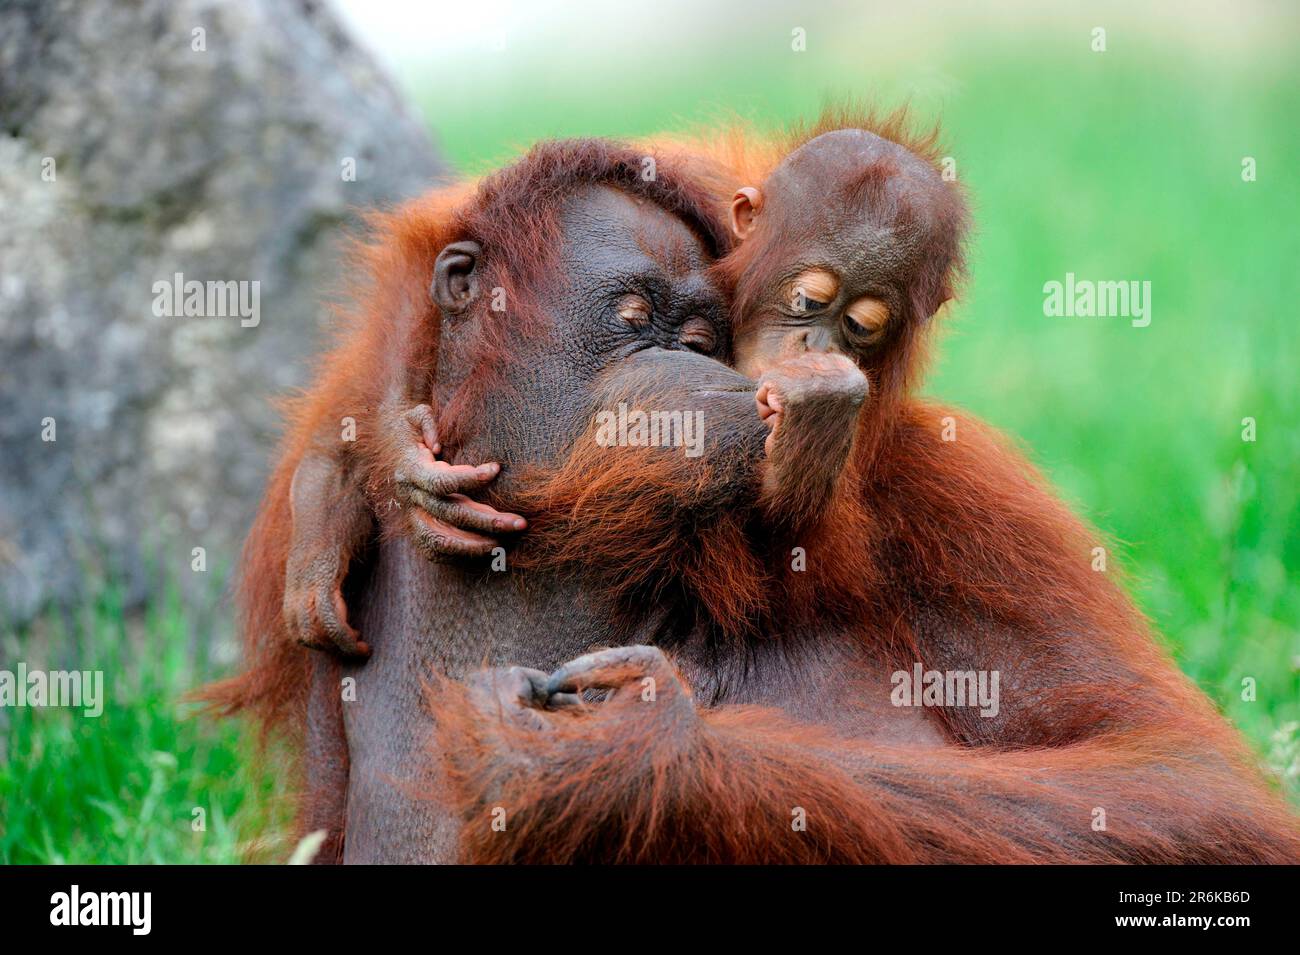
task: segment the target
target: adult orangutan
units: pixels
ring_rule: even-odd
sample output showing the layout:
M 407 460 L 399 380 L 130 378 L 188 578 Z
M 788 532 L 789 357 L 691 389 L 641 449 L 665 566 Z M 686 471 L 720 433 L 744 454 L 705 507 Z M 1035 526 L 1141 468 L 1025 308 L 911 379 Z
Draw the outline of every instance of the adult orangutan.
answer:
M 771 372 L 764 389 L 685 347 L 727 356 L 718 295 L 704 276 L 709 256 L 727 247 L 707 181 L 664 160 L 653 183 L 638 178 L 639 155 L 596 143 L 545 146 L 486 182 L 455 214 L 419 204 L 391 218 L 370 256 L 374 287 L 356 336 L 331 363 L 387 389 L 394 315 L 427 320 L 439 338 L 404 355 L 402 368 L 438 369 L 432 393 L 444 446 L 457 464 L 499 459 L 505 467 L 489 502 L 525 513 L 531 522 L 509 575 L 425 561 L 400 534 L 383 539 L 357 584 L 354 619 L 377 647 L 365 666 L 318 661 L 311 702 L 302 700 L 309 661 L 287 641 L 270 639 L 236 698 L 293 714 L 307 705 L 318 799 L 306 819 L 345 829 L 349 860 L 574 861 L 1273 861 L 1300 857 L 1296 821 L 1261 781 L 1236 736 L 1157 648 L 1120 589 L 1088 566 L 1092 540 L 1019 458 L 974 423 L 907 397 L 919 334 L 937 303 L 902 286 L 884 332 L 854 354 L 876 387 L 860 416 L 863 388 L 832 359 L 800 359 Z M 708 438 L 698 459 L 664 447 L 609 447 L 584 431 L 594 412 L 620 401 L 643 408 L 704 411 Z M 960 706 L 892 707 L 893 673 L 924 670 L 998 672 L 1003 690 L 994 716 Z M 286 505 L 284 469 L 251 542 L 252 581 L 283 579 L 284 551 L 266 547 Z M 837 262 L 834 244 L 813 262 L 838 283 L 816 323 L 853 319 L 862 261 Z M 431 700 L 449 779 L 422 757 L 428 727 L 419 685 L 434 670 L 459 679 L 482 662 L 518 665 L 436 685 Z M 398 470 L 394 449 L 377 445 L 364 461 L 375 481 Z M 327 381 L 315 400 L 333 413 L 365 404 Z M 277 599 L 253 600 L 251 623 L 275 627 Z M 356 678 L 357 701 L 339 705 L 335 668 Z M 507 315 L 491 313 L 487 290 L 506 289 Z M 769 449 L 755 403 L 778 419 Z M 626 645 L 545 669 L 600 643 Z M 443 316 L 419 303 L 431 277 Z M 582 704 L 578 692 L 612 687 L 603 703 Z M 956 442 L 941 439 L 946 416 L 956 419 Z M 756 287 L 788 276 L 753 274 Z
M 592 405 L 619 394 L 631 401 L 666 382 L 673 407 L 703 407 L 714 424 L 694 465 L 699 491 L 679 507 L 703 515 L 696 547 L 738 532 L 739 514 L 722 509 L 725 501 L 752 506 L 759 497 L 752 476 L 762 455 L 765 427 L 754 412 L 752 386 L 741 375 L 691 349 L 726 350 L 726 305 L 704 271 L 726 238 L 704 191 L 666 176 L 642 180 L 641 153 L 594 141 L 545 146 L 484 184 L 470 203 L 449 214 L 441 196 L 413 205 L 387 221 L 383 242 L 369 250 L 376 286 L 366 292 L 367 311 L 327 364 L 325 377 L 298 409 L 297 438 L 291 438 L 246 551 L 243 603 L 253 665 L 243 679 L 213 695 L 307 726 L 308 820 L 333 829 L 345 795 L 349 858 L 446 858 L 454 842 L 454 819 L 403 787 L 423 762 L 428 733 L 422 686 L 435 670 L 460 676 L 494 660 L 552 667 L 595 643 L 621 635 L 591 584 L 556 573 L 530 572 L 523 586 L 509 575 L 427 561 L 404 534 L 390 535 L 366 558 L 351 602 L 362 633 L 383 634 L 369 663 L 344 667 L 355 679 L 359 706 L 340 706 L 338 680 L 323 657 L 310 657 L 284 637 L 282 605 L 294 485 L 320 478 L 312 441 L 326 423 L 353 414 L 363 438 L 382 431 L 390 395 L 403 391 L 406 370 L 438 367 L 436 403 L 443 413 L 443 441 L 459 461 L 492 458 L 506 465 L 498 488 L 509 492 L 528 462 L 551 463 L 584 431 Z M 358 468 L 391 484 L 395 464 L 387 445 L 359 439 Z M 618 300 L 653 287 L 662 307 L 653 324 L 628 322 Z M 846 446 L 857 393 L 835 439 Z M 420 272 L 418 297 L 397 278 Z M 497 289 L 509 305 L 504 315 L 489 309 Z M 325 467 L 328 483 L 343 485 L 347 476 Z M 532 638 L 538 629 L 556 633 L 550 644 Z M 652 622 L 629 631 L 650 640 Z M 396 382 L 381 369 L 397 366 Z

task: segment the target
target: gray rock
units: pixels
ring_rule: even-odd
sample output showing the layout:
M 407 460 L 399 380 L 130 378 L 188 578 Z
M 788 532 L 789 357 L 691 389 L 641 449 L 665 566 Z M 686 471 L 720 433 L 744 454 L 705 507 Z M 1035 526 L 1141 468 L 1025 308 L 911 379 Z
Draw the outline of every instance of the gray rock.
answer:
M 339 243 L 356 211 L 416 194 L 446 176 L 427 134 L 365 53 L 348 38 L 329 9 L 313 2 L 162 0 L 8 0 L 0 5 L 0 615 L 26 620 L 46 602 L 75 600 L 90 580 L 109 573 L 137 601 L 171 580 L 192 588 L 191 549 L 205 548 L 208 581 L 229 567 L 259 499 L 279 424 L 268 397 L 303 384 L 329 314 L 323 304 L 337 288 Z M 188 317 L 157 308 L 155 282 L 171 283 L 178 272 L 189 282 L 258 282 L 258 316 Z M 344 178 L 347 159 L 355 161 L 355 182 Z M 52 418 L 55 441 L 42 440 Z

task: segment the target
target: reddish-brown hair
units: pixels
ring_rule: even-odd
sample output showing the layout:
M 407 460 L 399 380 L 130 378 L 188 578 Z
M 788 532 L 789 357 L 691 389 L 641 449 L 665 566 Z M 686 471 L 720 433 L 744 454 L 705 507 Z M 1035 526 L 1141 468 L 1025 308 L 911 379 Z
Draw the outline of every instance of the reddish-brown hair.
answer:
M 281 726 L 297 737 L 305 709 L 307 654 L 286 631 L 281 618 L 292 521 L 288 493 L 297 464 L 322 434 L 336 434 L 341 417 L 357 419 L 356 470 L 383 521 L 399 450 L 378 420 L 385 402 L 402 405 L 428 400 L 437 366 L 441 317 L 429 294 L 435 259 L 443 246 L 470 238 L 483 246 L 483 284 L 506 291 L 507 313 L 473 324 L 468 349 L 476 364 L 450 406 L 440 410 L 440 431 L 446 446 L 452 446 L 474 425 L 473 414 L 513 353 L 511 340 L 539 323 L 537 297 L 554 279 L 561 238 L 559 215 L 566 200 L 580 190 L 605 185 L 656 204 L 691 227 L 713 256 L 729 249 L 730 236 L 707 187 L 680 172 L 675 158 L 598 138 L 540 143 L 519 160 L 481 180 L 436 190 L 393 210 L 370 215 L 365 235 L 350 246 L 348 304 L 336 311 L 335 344 L 319 359 L 312 387 L 283 403 L 287 427 L 263 501 L 240 556 L 236 596 L 245 651 L 245 670 L 238 678 L 208 687 L 201 696 L 226 711 L 251 709 L 269 726 Z

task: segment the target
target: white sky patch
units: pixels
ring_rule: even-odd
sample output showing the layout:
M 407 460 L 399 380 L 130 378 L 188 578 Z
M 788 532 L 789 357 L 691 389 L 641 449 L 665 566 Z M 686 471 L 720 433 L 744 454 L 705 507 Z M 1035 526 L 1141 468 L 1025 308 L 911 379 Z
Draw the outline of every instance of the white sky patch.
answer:
M 1198 48 L 1216 54 L 1292 53 L 1300 19 L 1287 2 L 1241 7 L 1216 0 L 1183 0 L 1178 4 L 1134 4 L 1129 0 L 1095 0 L 1086 5 L 1044 5 L 1038 0 L 990 0 L 974 5 L 965 0 L 924 0 L 902 5 L 895 0 L 863 0 L 798 4 L 765 0 L 657 0 L 650 2 L 590 0 L 330 0 L 353 33 L 382 60 L 397 67 L 445 59 L 470 63 L 477 54 L 505 49 L 552 49 L 559 60 L 574 55 L 617 63 L 625 51 L 646 45 L 683 54 L 703 39 L 705 45 L 739 41 L 754 29 L 760 34 L 779 26 L 783 44 L 791 26 L 806 26 L 819 44 L 851 43 L 866 48 L 882 30 L 910 51 L 970 43 L 973 35 L 1071 34 L 1104 25 L 1114 41 L 1136 33 L 1159 46 Z
M 547 20 L 551 4 L 521 2 L 517 0 L 472 0 L 468 2 L 447 2 L 443 0 L 415 3 L 403 0 L 333 0 L 333 4 L 351 30 L 368 48 L 390 62 L 410 62 L 500 49 L 502 42 L 509 46 L 512 36 L 527 35 L 538 23 Z M 577 6 L 597 5 L 580 2 Z

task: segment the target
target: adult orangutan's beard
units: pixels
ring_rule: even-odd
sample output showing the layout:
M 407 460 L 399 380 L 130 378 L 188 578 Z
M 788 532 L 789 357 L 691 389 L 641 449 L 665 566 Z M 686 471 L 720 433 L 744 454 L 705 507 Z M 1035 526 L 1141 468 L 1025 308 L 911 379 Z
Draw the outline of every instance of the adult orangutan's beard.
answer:
M 701 455 L 689 456 L 685 447 L 610 443 L 611 416 L 618 416 L 617 403 L 602 417 L 593 414 L 590 424 L 557 464 L 524 466 L 504 493 L 493 487 L 488 496 L 492 506 L 526 515 L 530 525 L 508 558 L 514 568 L 549 568 L 599 580 L 612 604 L 664 600 L 670 592 L 689 594 L 725 629 L 744 626 L 761 614 L 768 577 L 747 536 L 758 486 L 754 459 L 731 448 L 701 441 Z M 646 409 L 671 407 L 671 396 L 655 398 L 644 391 L 625 406 Z

